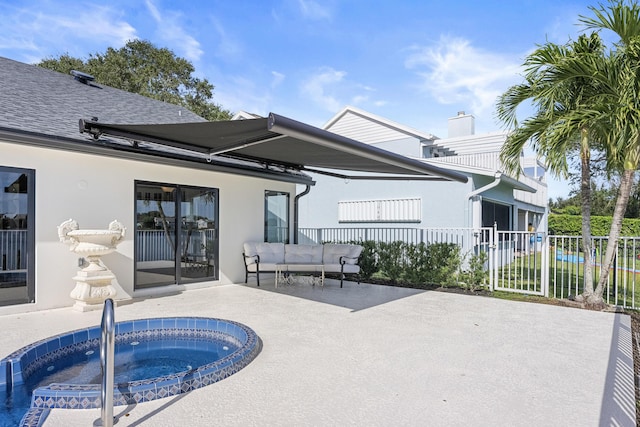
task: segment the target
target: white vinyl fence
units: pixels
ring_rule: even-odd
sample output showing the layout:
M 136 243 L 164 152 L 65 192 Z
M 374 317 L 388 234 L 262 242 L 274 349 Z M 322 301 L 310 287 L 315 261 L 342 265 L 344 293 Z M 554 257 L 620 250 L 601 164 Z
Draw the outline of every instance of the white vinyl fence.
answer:
M 566 298 L 583 293 L 584 257 L 582 250 L 582 238 L 577 236 L 549 236 L 544 233 L 520 231 L 500 231 L 495 228 L 472 229 L 464 228 L 364 228 L 301 228 L 298 234 L 298 242 L 302 244 L 330 242 L 358 242 L 369 241 L 384 242 L 401 241 L 409 243 L 454 243 L 460 246 L 462 254 L 476 254 L 480 251 L 485 251 L 489 257 L 485 266 L 488 278 L 487 288 L 495 290 L 545 296 L 553 298 Z M 618 244 L 614 265 L 610 269 L 603 296 L 608 304 L 631 309 L 640 309 L 640 237 L 621 237 Z M 608 238 L 595 236 L 592 239 L 594 251 L 591 255 L 594 262 L 594 289 L 600 275 Z
M 298 235 L 298 244 L 316 244 L 326 242 L 360 242 L 367 241 L 386 242 L 401 241 L 414 244 L 453 243 L 460 247 L 462 256 L 487 252 L 488 260 L 485 265 L 488 278 L 486 285 L 489 289 L 540 295 L 556 298 L 566 298 L 583 293 L 584 255 L 582 248 L 582 238 L 577 236 L 548 236 L 543 233 L 534 233 L 518 231 L 500 231 L 494 228 L 361 228 L 300 228 Z M 619 240 L 614 264 L 610 270 L 603 296 L 608 304 L 633 309 L 640 309 L 640 237 L 623 237 Z M 27 267 L 27 230 L 0 230 L 0 279 L 15 273 L 23 274 Z M 139 261 L 174 259 L 173 249 L 162 231 L 137 231 L 138 243 L 136 257 Z M 601 271 L 608 238 L 596 236 L 592 238 L 594 270 L 593 274 L 595 287 Z M 213 229 L 182 237 L 184 242 L 191 238 L 189 250 L 190 254 L 206 252 L 206 241 L 214 239 Z
M 27 230 L 0 230 L 0 272 L 12 272 L 25 271 L 27 262 Z

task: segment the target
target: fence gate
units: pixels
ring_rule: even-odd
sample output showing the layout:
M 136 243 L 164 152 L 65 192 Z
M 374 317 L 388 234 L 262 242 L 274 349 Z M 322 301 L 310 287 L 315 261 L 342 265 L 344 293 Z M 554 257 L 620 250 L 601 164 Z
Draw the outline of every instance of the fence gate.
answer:
M 489 254 L 491 282 L 494 290 L 513 292 L 535 295 L 548 296 L 548 241 L 546 233 L 519 231 L 499 231 L 494 228 L 494 237 Z

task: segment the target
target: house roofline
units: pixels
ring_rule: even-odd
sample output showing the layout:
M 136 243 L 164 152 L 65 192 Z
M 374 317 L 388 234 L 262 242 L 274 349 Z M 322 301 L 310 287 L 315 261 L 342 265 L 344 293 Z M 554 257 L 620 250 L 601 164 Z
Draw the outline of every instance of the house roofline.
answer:
M 327 122 L 322 127 L 322 129 L 328 129 L 342 117 L 349 112 L 391 128 L 399 132 L 407 134 L 422 140 L 436 140 L 440 138 L 430 133 L 423 132 L 382 117 L 361 109 L 351 106 L 345 106 L 340 112 L 335 115 Z

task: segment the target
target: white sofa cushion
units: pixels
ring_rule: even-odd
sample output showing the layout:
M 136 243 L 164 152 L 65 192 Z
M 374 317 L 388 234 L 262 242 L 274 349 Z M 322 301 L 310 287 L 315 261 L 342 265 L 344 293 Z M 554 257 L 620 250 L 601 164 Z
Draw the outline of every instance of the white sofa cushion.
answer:
M 284 261 L 285 263 L 304 264 L 304 263 L 311 264 L 322 264 L 323 254 L 323 245 L 310 245 L 288 244 L 285 246 Z
M 340 258 L 344 256 L 346 264 L 356 265 L 359 257 L 362 251 L 363 247 L 359 245 L 343 244 L 324 244 L 323 257 L 323 262 L 325 265 L 332 264 L 340 264 Z
M 244 252 L 246 256 L 251 256 L 260 255 L 260 264 L 276 264 L 284 262 L 285 254 L 285 247 L 284 243 L 276 243 L 254 242 L 244 243 Z M 248 263 L 253 262 L 247 259 Z
M 283 264 L 283 271 L 287 272 L 296 273 L 319 273 L 323 271 L 323 266 L 320 264 L 307 264 L 293 263 Z

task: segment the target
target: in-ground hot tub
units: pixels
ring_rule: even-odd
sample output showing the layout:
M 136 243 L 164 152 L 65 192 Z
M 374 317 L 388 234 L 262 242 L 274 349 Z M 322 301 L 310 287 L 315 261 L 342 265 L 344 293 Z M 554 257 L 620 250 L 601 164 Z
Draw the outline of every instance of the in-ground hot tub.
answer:
M 224 319 L 189 317 L 173 317 L 136 320 L 115 323 L 115 342 L 116 343 L 114 405 L 124 405 L 153 400 L 183 393 L 217 382 L 235 373 L 251 362 L 261 352 L 262 342 L 253 330 L 242 324 Z M 83 409 L 100 407 L 100 381 L 99 350 L 100 326 L 58 335 L 32 344 L 16 351 L 0 361 L 0 393 L 29 393 L 31 397 L 29 407 L 5 408 L 4 412 L 14 417 L 24 413 L 20 426 L 37 426 L 52 408 Z M 16 395 L 9 402 L 20 401 Z

